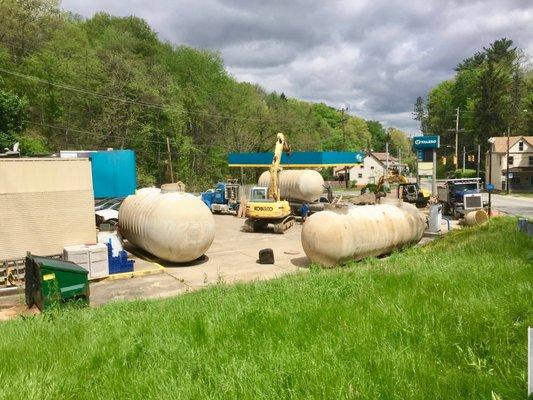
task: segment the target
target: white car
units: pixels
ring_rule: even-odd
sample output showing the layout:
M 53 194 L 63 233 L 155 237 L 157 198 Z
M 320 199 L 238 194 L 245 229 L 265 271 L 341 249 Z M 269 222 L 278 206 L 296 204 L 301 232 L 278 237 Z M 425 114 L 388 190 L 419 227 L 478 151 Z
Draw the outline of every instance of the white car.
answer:
M 95 211 L 96 219 L 96 225 L 99 226 L 103 223 L 107 223 L 115 227 L 118 223 L 119 207 L 120 209 L 121 202 L 118 202 L 107 208 Z

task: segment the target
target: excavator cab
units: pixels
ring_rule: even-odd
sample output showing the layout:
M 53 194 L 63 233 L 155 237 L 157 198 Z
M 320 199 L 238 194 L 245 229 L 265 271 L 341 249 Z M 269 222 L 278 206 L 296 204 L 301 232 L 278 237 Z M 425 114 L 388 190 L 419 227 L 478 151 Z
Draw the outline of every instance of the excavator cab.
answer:
M 268 197 L 267 192 L 268 192 L 268 188 L 264 187 L 253 187 L 251 191 L 250 200 L 250 201 L 254 202 L 255 201 L 268 201 Z
M 428 195 L 415 183 L 400 183 L 398 186 L 398 198 L 400 198 L 404 201 L 409 203 L 414 204 L 418 207 L 423 207 L 427 206 L 429 199 L 429 193 Z

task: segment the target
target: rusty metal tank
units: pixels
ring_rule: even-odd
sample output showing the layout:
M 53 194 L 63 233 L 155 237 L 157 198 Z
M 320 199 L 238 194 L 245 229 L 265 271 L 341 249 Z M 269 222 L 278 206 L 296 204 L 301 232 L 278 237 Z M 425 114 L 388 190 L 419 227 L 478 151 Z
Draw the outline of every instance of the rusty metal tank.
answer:
M 464 216 L 464 219 L 463 224 L 467 226 L 473 226 L 480 225 L 488 221 L 488 215 L 484 210 L 480 209 L 478 210 L 472 211 L 468 213 Z
M 215 231 L 215 222 L 212 213 L 202 201 L 192 194 L 176 191 L 169 191 L 165 193 L 156 188 L 144 188 L 137 191 L 135 195 L 131 195 L 126 198 L 119 209 L 119 227 L 121 235 L 133 244 L 162 259 L 173 262 L 187 262 L 195 260 L 204 254 L 213 242 Z
M 310 202 L 316 201 L 322 195 L 324 188 L 324 181 L 320 173 L 314 170 L 282 170 L 279 175 L 279 184 L 282 199 L 291 200 L 296 200 Z M 258 182 L 258 186 L 268 187 L 270 179 L 270 175 L 269 171 L 265 171 L 261 175 Z
M 403 203 L 399 206 L 385 204 L 375 205 L 331 207 L 324 211 L 311 215 L 304 224 L 301 235 L 302 246 L 307 256 L 311 261 L 319 263 L 325 266 L 332 266 L 343 263 L 351 259 L 361 259 L 366 257 L 383 255 L 403 246 L 415 243 L 421 240 L 425 227 L 425 219 L 415 206 L 407 203 Z

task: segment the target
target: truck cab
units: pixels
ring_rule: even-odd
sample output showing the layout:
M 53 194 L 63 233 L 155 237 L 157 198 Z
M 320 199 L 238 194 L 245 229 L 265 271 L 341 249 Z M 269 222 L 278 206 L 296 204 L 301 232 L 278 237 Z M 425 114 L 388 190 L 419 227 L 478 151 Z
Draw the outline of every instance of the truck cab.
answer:
M 226 182 L 218 182 L 213 189 L 210 189 L 205 192 L 201 193 L 201 199 L 213 213 L 230 212 L 236 211 L 239 207 L 239 192 L 240 186 L 234 181 L 230 181 Z

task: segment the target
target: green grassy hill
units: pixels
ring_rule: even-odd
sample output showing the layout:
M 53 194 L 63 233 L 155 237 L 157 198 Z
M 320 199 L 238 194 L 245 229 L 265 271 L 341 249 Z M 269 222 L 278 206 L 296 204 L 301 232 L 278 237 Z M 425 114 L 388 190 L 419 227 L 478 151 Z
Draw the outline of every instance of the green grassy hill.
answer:
M 443 399 L 516 399 L 525 397 L 526 377 L 527 327 L 533 325 L 533 283 L 532 240 L 517 231 L 515 219 L 499 218 L 479 228 L 455 232 L 422 248 L 412 248 L 382 261 L 373 259 L 341 269 L 319 270 L 266 282 L 233 286 L 222 285 L 172 299 L 157 301 L 120 302 L 96 309 L 67 310 L 0 324 L 0 398 L 81 399 L 189 399 L 193 398 L 264 399 L 280 398 Z

